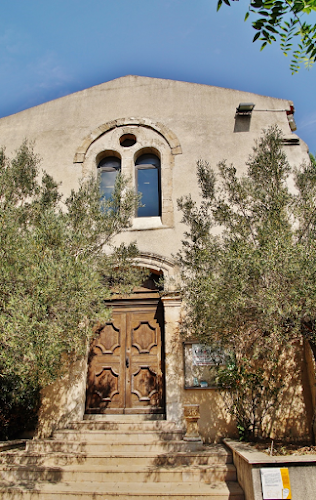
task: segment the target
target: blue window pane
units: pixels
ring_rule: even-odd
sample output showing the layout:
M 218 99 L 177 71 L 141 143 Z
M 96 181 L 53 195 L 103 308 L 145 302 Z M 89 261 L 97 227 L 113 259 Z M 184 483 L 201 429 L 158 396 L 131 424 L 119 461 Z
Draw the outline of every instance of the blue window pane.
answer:
M 113 171 L 102 171 L 100 174 L 100 184 L 101 198 L 105 198 L 108 199 L 112 196 L 114 189 L 115 181 L 118 173 L 118 169 Z
M 147 217 L 158 216 L 160 215 L 159 190 L 159 179 L 158 175 L 159 173 L 157 168 L 151 168 L 149 169 L 138 169 L 137 175 L 138 181 L 137 185 L 137 189 L 142 195 L 141 200 L 141 204 L 145 206 L 143 206 L 138 208 L 137 217 Z
M 113 156 L 108 156 L 110 157 L 106 157 L 101 160 L 98 165 L 98 168 L 102 169 L 104 168 L 108 169 L 111 168 L 116 169 L 120 169 L 121 165 L 121 159 Z
M 160 160 L 156 155 L 150 154 L 145 154 L 138 157 L 138 159 L 136 161 L 136 165 L 151 165 L 158 168 L 159 166 L 160 168 Z
M 100 183 L 101 199 L 103 198 L 108 199 L 112 196 L 114 189 L 115 182 L 117 175 L 120 170 L 121 166 L 121 159 L 113 156 L 109 156 L 104 158 L 100 161 L 98 165 L 98 169 L 100 176 Z

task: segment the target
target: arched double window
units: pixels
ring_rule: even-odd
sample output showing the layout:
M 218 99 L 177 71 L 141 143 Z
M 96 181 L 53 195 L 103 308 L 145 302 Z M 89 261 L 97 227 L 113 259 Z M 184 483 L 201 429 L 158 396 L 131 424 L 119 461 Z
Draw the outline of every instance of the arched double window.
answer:
M 136 180 L 137 192 L 141 194 L 141 207 L 138 208 L 137 215 L 139 217 L 147 217 L 160 216 L 161 214 L 160 176 L 160 159 L 155 154 L 147 153 L 138 157 L 135 163 L 136 173 Z
M 105 156 L 98 164 L 98 171 L 100 175 L 100 183 L 101 199 L 108 199 L 112 196 L 114 189 L 116 178 L 121 169 L 121 159 L 115 156 Z

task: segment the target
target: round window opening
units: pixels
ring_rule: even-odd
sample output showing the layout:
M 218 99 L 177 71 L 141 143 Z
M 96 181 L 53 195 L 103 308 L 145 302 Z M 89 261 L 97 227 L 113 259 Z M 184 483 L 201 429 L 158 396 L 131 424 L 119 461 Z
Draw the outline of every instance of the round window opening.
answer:
M 136 142 L 136 136 L 132 134 L 125 134 L 120 137 L 120 145 L 123 147 L 129 147 L 133 146 Z

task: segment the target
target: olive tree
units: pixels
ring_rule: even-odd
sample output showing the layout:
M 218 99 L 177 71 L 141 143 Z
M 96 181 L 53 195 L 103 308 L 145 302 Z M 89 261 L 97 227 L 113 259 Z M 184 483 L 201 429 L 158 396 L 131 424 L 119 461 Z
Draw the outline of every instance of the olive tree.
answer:
M 269 436 L 271 420 L 277 409 L 281 394 L 288 381 L 289 374 L 284 368 L 284 360 L 292 358 L 296 343 L 304 338 L 315 341 L 316 295 L 316 171 L 313 161 L 296 169 L 290 166 L 282 147 L 282 134 L 276 126 L 265 131 L 248 162 L 248 173 L 240 178 L 233 166 L 221 161 L 216 172 L 205 160 L 197 163 L 198 180 L 201 190 L 201 203 L 196 201 L 189 195 L 177 201 L 187 228 L 178 257 L 182 269 L 183 293 L 188 308 L 184 324 L 184 332 L 227 353 L 226 366 L 218 369 L 218 383 L 229 390 L 226 394 L 229 410 L 236 418 L 240 434 L 244 437 Z
M 0 152 L 0 400 L 0 423 L 2 438 L 6 438 L 18 430 L 17 423 L 22 410 L 29 420 L 36 416 L 41 389 L 63 375 L 65 367 L 85 354 L 95 322 L 105 321 L 109 316 L 103 300 L 109 297 L 114 286 L 119 292 L 127 292 L 140 278 L 140 274 L 131 262 L 137 252 L 136 245 L 114 247 L 113 237 L 129 225 L 131 216 L 138 202 L 133 192 L 127 188 L 126 182 L 122 177 L 118 178 L 112 198 L 100 200 L 99 180 L 95 177 L 81 182 L 78 191 L 72 191 L 67 199 L 63 198 L 55 181 L 46 173 L 40 171 L 40 161 L 28 144 L 24 143 L 11 161 L 6 155 L 3 148 Z

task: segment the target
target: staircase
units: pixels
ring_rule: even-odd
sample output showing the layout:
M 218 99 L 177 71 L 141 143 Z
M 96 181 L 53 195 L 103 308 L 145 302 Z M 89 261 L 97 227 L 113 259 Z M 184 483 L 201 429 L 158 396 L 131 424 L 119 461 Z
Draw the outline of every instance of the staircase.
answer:
M 111 420 L 100 417 L 73 423 L 68 429 L 56 431 L 51 439 L 43 440 L 33 440 L 27 443 L 25 451 L 13 450 L 0 453 L 0 491 L 2 500 L 137 500 L 204 500 L 244 500 L 244 495 L 236 480 L 236 471 L 232 463 L 231 453 L 222 445 L 201 446 L 197 443 L 183 441 L 183 432 L 172 422 L 161 420 L 139 420 L 135 417 L 112 416 Z

